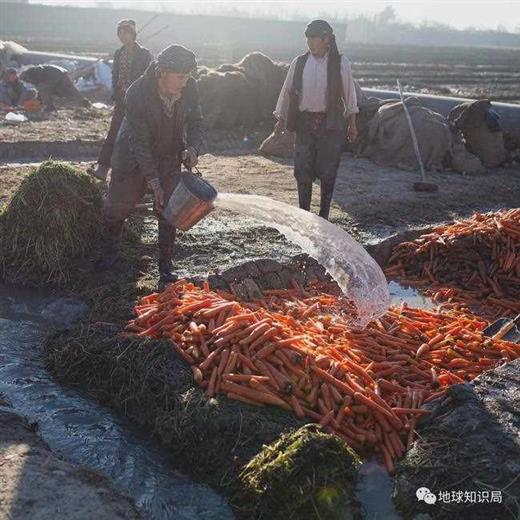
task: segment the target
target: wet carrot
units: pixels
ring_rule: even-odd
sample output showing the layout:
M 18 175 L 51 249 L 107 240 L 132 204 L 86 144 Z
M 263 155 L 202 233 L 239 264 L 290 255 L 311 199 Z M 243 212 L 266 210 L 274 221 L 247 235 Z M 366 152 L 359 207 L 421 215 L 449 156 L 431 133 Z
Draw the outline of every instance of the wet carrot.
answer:
M 214 367 L 211 374 L 208 387 L 207 392 L 210 397 L 214 397 L 215 393 L 215 388 L 217 377 L 217 367 Z
M 228 392 L 226 395 L 229 399 L 236 400 L 243 402 L 250 405 L 263 407 L 264 406 L 263 402 L 245 397 L 243 395 L 232 392 Z
M 400 415 L 405 414 L 426 415 L 431 414 L 431 410 L 422 409 L 418 409 L 406 408 L 394 407 L 396 408 L 392 408 L 392 409 L 395 413 Z

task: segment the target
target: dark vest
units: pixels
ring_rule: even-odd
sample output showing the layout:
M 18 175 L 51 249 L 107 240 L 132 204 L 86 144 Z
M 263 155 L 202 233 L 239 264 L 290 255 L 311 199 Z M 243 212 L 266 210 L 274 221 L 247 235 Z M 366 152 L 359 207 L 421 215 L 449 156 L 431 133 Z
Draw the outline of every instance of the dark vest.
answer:
M 341 57 L 337 60 L 331 60 L 329 56 L 327 71 L 327 124 L 326 126 L 328 130 L 346 130 L 346 120 L 344 115 L 343 94 L 343 90 L 341 74 Z M 308 52 L 297 58 L 292 87 L 290 91 L 290 100 L 286 126 L 289 131 L 296 131 L 301 96 L 303 84 L 303 74 L 304 68 L 310 53 Z

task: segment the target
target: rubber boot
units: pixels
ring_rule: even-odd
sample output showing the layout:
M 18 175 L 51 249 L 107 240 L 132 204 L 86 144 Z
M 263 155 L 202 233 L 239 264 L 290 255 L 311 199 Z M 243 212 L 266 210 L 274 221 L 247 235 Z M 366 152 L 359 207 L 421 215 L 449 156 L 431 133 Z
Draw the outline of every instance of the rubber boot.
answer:
M 159 282 L 158 287 L 159 291 L 163 291 L 167 285 L 173 283 L 178 280 L 178 276 L 173 271 L 173 264 L 172 259 L 174 246 L 176 238 L 176 228 L 168 224 L 167 220 L 159 219 Z
M 325 183 L 321 182 L 321 195 L 319 216 L 327 220 L 329 219 L 329 215 L 332 198 L 334 190 L 334 183 L 330 184 L 331 183 Z
M 103 254 L 101 258 L 96 263 L 95 269 L 99 272 L 107 271 L 114 267 L 119 257 L 120 251 L 121 238 L 124 221 L 111 221 L 105 220 L 105 242 Z
M 299 207 L 307 211 L 310 211 L 310 208 L 312 196 L 312 182 L 302 182 L 298 181 L 297 185 L 299 200 Z

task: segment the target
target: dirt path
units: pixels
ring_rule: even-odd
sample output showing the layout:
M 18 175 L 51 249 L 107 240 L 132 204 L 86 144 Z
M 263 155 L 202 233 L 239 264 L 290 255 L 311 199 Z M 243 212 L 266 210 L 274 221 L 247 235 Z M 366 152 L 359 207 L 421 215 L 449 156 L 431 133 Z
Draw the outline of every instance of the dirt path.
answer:
M 366 159 L 356 159 L 345 153 L 339 170 L 331 215 L 331 219 L 344 227 L 358 237 L 367 239 L 376 236 L 385 236 L 410 226 L 433 224 L 469 215 L 476 211 L 484 211 L 505 207 L 517 207 L 520 202 L 520 171 L 512 168 L 501 168 L 492 170 L 486 175 L 470 177 L 451 172 L 428 174 L 429 181 L 439 184 L 439 193 L 429 194 L 413 192 L 412 185 L 418 178 L 418 174 L 393 168 L 380 167 Z M 291 160 L 267 158 L 255 153 L 241 153 L 236 149 L 229 149 L 223 155 L 204 154 L 199 165 L 204 177 L 222 192 L 248 193 L 262 195 L 297 206 L 298 200 Z M 31 167 L 18 165 L 0 167 L 0 206 L 7 201 Z M 311 209 L 317 214 L 319 208 L 319 186 L 315 185 Z
M 331 216 L 332 220 L 338 221 L 352 231 L 377 235 L 388 235 L 401 227 L 435 223 L 468 215 L 475 211 L 482 211 L 504 207 L 516 207 L 520 202 L 520 171 L 509 168 L 499 168 L 479 177 L 467 177 L 451 172 L 429 174 L 429 181 L 439 184 L 439 192 L 435 194 L 415 193 L 411 186 L 418 178 L 417 174 L 393 168 L 383 168 L 365 159 L 358 159 L 345 154 L 340 166 Z M 290 160 L 273 160 L 254 154 L 230 157 L 209 155 L 201 157 L 200 167 L 205 177 L 220 191 L 229 191 L 264 195 L 297 206 L 297 193 Z M 317 212 L 319 208 L 319 188 L 315 186 L 311 210 Z
M 131 500 L 117 491 L 107 478 L 95 472 L 59 459 L 53 454 L 25 420 L 4 406 L 0 410 L 0 518 L 15 520 L 80 520 L 88 519 L 105 520 L 123 519 L 128 520 L 141 518 Z M 0 405 L 4 404 L 0 397 Z

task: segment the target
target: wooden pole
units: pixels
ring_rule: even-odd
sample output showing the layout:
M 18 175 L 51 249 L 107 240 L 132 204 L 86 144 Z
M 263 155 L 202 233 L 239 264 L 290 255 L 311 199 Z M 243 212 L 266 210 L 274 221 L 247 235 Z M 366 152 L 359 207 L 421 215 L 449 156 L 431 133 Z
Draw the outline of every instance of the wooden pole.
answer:
M 420 168 L 422 181 L 426 182 L 424 166 L 422 160 L 415 131 L 411 117 L 407 106 L 405 102 L 401 86 L 399 79 L 398 78 L 397 84 L 400 96 L 404 111 L 406 116 L 412 139 L 414 149 L 416 157 L 418 161 Z

